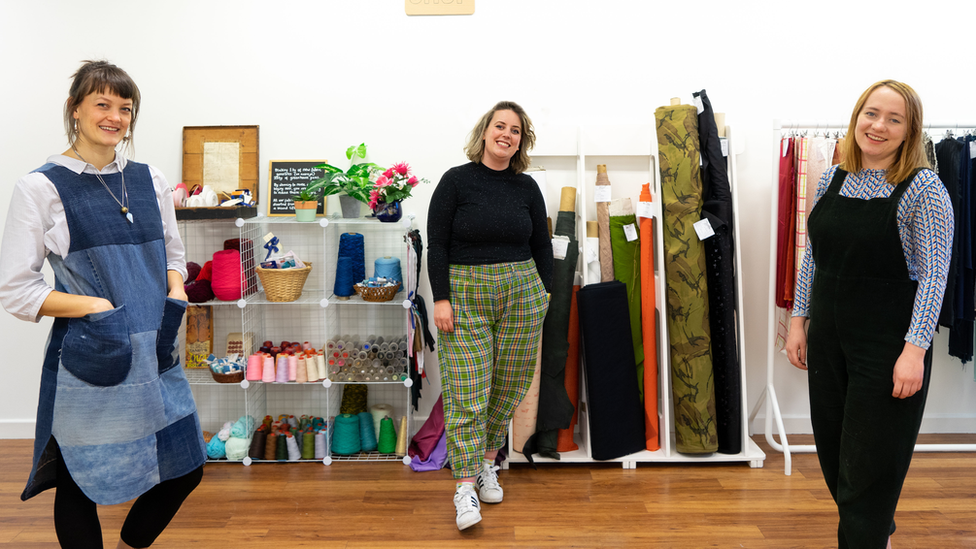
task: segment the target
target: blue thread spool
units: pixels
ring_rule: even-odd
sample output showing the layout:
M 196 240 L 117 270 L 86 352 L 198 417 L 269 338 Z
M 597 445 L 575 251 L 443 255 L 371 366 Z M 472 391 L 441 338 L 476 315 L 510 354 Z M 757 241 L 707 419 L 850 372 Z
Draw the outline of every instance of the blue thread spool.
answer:
M 360 431 L 361 450 L 366 452 L 375 451 L 377 448 L 377 442 L 372 414 L 368 412 L 363 412 L 358 414 Z
M 382 257 L 375 260 L 374 267 L 374 276 L 378 278 L 383 277 L 392 281 L 396 281 L 401 283 L 401 290 L 403 281 L 399 258 L 391 257 Z
M 335 417 L 332 450 L 333 453 L 341 455 L 350 455 L 358 453 L 361 449 L 360 432 L 360 421 L 358 416 L 349 414 L 341 414 Z
M 334 293 L 337 297 L 346 298 L 355 294 L 354 285 L 365 278 L 364 236 L 357 233 L 342 233 L 340 237 L 336 267 L 336 273 Z

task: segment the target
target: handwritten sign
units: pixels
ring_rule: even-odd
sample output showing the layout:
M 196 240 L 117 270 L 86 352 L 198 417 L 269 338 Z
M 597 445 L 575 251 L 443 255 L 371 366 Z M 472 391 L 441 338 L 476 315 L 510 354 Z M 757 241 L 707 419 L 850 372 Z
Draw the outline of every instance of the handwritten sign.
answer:
M 294 215 L 294 201 L 292 197 L 300 192 L 311 182 L 322 177 L 325 170 L 314 167 L 327 162 L 323 160 L 271 160 L 269 170 L 268 216 L 277 216 Z M 318 214 L 324 214 L 324 198 L 319 200 Z

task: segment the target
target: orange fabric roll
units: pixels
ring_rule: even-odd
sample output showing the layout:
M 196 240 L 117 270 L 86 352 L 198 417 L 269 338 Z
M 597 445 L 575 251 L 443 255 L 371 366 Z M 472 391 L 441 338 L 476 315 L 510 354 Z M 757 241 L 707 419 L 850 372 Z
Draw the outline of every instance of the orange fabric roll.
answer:
M 640 233 L 641 291 L 642 337 L 644 352 L 643 387 L 644 401 L 646 450 L 655 451 L 660 449 L 658 407 L 658 375 L 655 314 L 656 306 L 654 275 L 654 256 L 652 222 L 652 218 L 640 218 Z M 644 184 L 640 198 L 641 202 L 651 202 L 649 184 Z
M 557 430 L 557 452 L 567 452 L 577 450 L 578 446 L 574 441 L 573 434 L 579 415 L 579 341 L 580 335 L 576 293 L 580 290 L 580 285 L 574 285 L 572 295 L 567 337 L 569 346 L 565 369 L 565 376 L 564 385 L 570 400 L 573 404 L 575 411 L 569 428 Z

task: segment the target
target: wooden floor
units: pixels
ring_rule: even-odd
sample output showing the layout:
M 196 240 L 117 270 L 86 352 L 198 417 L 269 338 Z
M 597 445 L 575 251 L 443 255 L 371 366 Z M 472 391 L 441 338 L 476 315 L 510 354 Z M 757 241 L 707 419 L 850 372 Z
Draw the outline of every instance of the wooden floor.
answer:
M 453 482 L 448 471 L 417 473 L 398 463 L 275 464 L 209 464 L 205 469 L 204 480 L 154 546 L 160 548 L 363 548 L 367 547 L 466 548 L 544 547 L 743 548 L 835 547 L 836 510 L 824 485 L 815 454 L 793 455 L 793 475 L 784 476 L 782 454 L 769 449 L 762 437 L 754 437 L 768 456 L 762 469 L 750 469 L 746 464 L 714 465 L 639 465 L 631 471 L 614 464 L 548 465 L 537 470 L 521 463 L 499 474 L 506 493 L 503 504 L 483 506 L 483 522 L 462 533 L 454 527 Z M 894 548 L 976 548 L 976 454 L 919 452 L 915 457 L 899 504 Z M 23 503 L 18 499 L 29 471 L 32 440 L 0 440 L 0 548 L 57 548 L 52 518 L 53 490 Z M 107 547 L 114 547 L 128 504 L 99 508 Z M 923 442 L 976 442 L 974 435 L 927 435 Z M 810 442 L 802 437 L 790 437 L 793 443 Z

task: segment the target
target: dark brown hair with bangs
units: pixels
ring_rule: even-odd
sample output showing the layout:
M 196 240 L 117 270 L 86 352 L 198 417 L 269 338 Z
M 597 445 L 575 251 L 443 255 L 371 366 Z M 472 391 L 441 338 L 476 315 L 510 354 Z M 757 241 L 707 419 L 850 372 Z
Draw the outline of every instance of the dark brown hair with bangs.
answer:
M 73 146 L 77 137 L 73 116 L 74 110 L 80 105 L 84 98 L 93 93 L 103 93 L 107 91 L 125 99 L 132 100 L 132 113 L 128 136 L 123 138 L 124 147 L 130 151 L 134 150 L 133 141 L 140 103 L 141 95 L 138 87 L 132 79 L 125 71 L 107 61 L 84 61 L 82 65 L 72 77 L 73 81 L 69 90 L 69 96 L 64 105 L 64 123 L 69 145 Z

